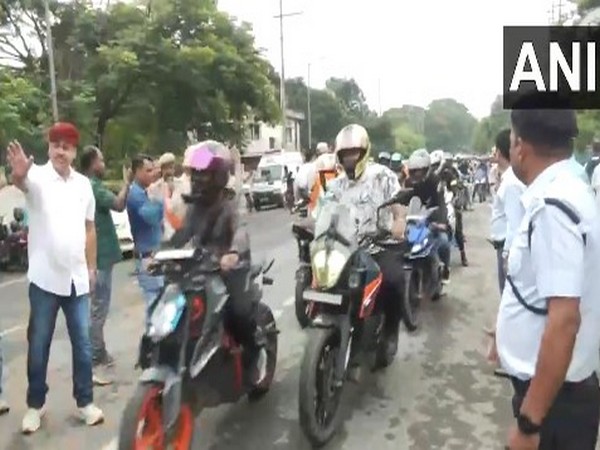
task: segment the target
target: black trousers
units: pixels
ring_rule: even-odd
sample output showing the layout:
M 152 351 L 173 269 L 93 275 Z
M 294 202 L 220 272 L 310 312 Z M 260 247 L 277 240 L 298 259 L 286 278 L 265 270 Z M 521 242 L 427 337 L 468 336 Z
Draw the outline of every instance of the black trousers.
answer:
M 246 268 L 233 270 L 228 273 L 223 275 L 223 280 L 230 296 L 227 306 L 227 315 L 226 319 L 227 325 L 238 342 L 251 351 L 257 349 L 256 338 L 257 321 L 256 316 L 258 301 L 260 300 L 252 291 L 252 284 L 250 281 L 250 270 Z
M 597 376 L 594 374 L 587 379 L 577 383 L 565 383 L 559 392 L 555 401 L 542 425 L 541 440 L 539 450 L 594 450 L 597 442 L 600 419 L 600 389 Z M 513 387 L 515 392 L 513 398 L 513 412 L 516 418 L 530 383 L 512 379 Z
M 456 242 L 458 247 L 461 252 L 465 252 L 465 239 L 463 227 L 463 214 L 461 209 L 455 207 L 455 236 Z
M 404 286 L 405 282 L 404 277 L 402 251 L 386 249 L 372 256 L 380 267 L 383 276 L 382 286 L 378 295 L 378 303 L 382 304 L 388 320 L 386 324 L 392 332 L 398 327 L 402 312 L 401 301 L 404 294 Z

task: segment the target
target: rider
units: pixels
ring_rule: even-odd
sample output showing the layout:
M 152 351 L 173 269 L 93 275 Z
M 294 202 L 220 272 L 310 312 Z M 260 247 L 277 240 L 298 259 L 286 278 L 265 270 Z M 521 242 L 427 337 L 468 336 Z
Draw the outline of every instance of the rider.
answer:
M 331 200 L 352 206 L 357 216 L 357 231 L 359 240 L 367 235 L 378 233 L 377 226 L 373 218 L 377 216 L 377 210 L 379 206 L 393 197 L 400 189 L 397 177 L 390 169 L 377 163 L 368 163 L 371 147 L 371 143 L 366 129 L 355 123 L 343 128 L 337 136 L 335 146 L 337 160 L 343 171 L 338 177 L 329 183 L 327 190 L 321 200 L 325 202 Z M 391 338 L 386 340 L 394 352 L 397 348 L 399 325 L 401 314 L 399 298 L 403 295 L 404 277 L 402 269 L 403 261 L 401 253 L 388 249 L 384 249 L 373 256 L 379 265 L 383 278 L 383 284 L 378 301 L 382 303 L 386 313 L 386 335 Z M 405 212 L 401 205 L 393 205 L 389 208 L 383 209 L 380 214 L 381 226 L 387 228 L 396 239 L 403 239 L 405 224 Z M 318 217 L 319 207 L 314 215 Z
M 459 201 L 462 191 L 464 188 L 459 171 L 453 164 L 454 156 L 449 153 L 445 153 L 441 168 L 440 177 L 445 186 L 448 191 L 452 192 L 454 201 L 453 202 L 455 213 L 454 236 L 461 255 L 461 263 L 464 267 L 468 267 L 468 260 L 466 254 L 465 240 L 463 224 L 463 211 L 465 207 L 464 202 Z
M 295 184 L 295 196 L 296 200 L 309 200 L 310 196 L 310 192 L 314 184 L 317 175 L 315 166 L 316 160 L 320 155 L 324 154 L 331 153 L 329 146 L 326 142 L 319 142 L 316 147 L 315 153 L 313 158 L 301 165 L 296 175 Z
M 378 157 L 377 162 L 382 165 L 388 167 L 390 167 L 391 160 L 391 156 L 389 152 L 385 151 L 383 151 L 378 154 Z
M 257 344 L 256 336 L 257 328 L 256 310 L 257 304 L 250 291 L 250 265 L 251 257 L 248 232 L 244 223 L 240 222 L 236 200 L 227 195 L 227 186 L 234 169 L 233 158 L 228 148 L 219 142 L 208 140 L 196 144 L 190 159 L 191 172 L 191 193 L 185 196 L 185 201 L 190 204 L 186 216 L 183 228 L 177 231 L 171 239 L 171 244 L 176 247 L 182 247 L 192 241 L 193 245 L 204 248 L 219 259 L 222 277 L 230 295 L 227 320 L 235 337 L 247 350 L 248 359 L 244 362 L 247 368 L 257 367 L 252 381 L 258 385 L 266 374 L 266 351 Z
M 439 176 L 437 176 L 431 168 L 431 158 L 426 149 L 418 149 L 412 153 L 407 162 L 409 176 L 406 182 L 406 187 L 415 189 L 413 195 L 417 196 L 426 207 L 435 207 L 439 208 L 431 215 L 431 223 L 436 232 L 437 238 L 437 247 L 440 258 L 444 265 L 443 272 L 443 281 L 447 283 L 449 281 L 450 273 L 449 267 L 450 259 L 450 247 L 448 233 L 448 215 L 443 191 Z
M 405 175 L 404 166 L 402 160 L 402 154 L 396 152 L 391 155 L 390 167 L 393 172 L 397 175 L 400 185 L 403 186 L 405 181 Z
M 335 153 L 325 153 L 320 155 L 315 162 L 315 168 L 316 174 L 314 183 L 310 191 L 310 199 L 308 207 L 309 211 L 309 214 L 312 214 L 322 193 L 326 191 L 328 182 L 338 176 L 338 167 Z

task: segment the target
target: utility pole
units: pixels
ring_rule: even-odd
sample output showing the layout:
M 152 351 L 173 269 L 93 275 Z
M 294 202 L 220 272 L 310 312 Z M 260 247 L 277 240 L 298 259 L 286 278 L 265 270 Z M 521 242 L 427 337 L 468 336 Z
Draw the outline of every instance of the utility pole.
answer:
M 59 119 L 57 99 L 56 77 L 53 44 L 51 25 L 51 16 L 49 6 L 49 0 L 44 0 L 46 28 L 47 37 L 46 35 L 48 57 L 50 77 L 51 87 L 51 94 L 53 118 L 56 123 Z
M 285 147 L 287 135 L 286 103 L 285 90 L 285 79 L 284 40 L 283 21 L 284 17 L 296 16 L 304 13 L 302 12 L 289 13 L 285 14 L 283 12 L 283 0 L 279 0 L 279 15 L 273 17 L 279 19 L 280 33 L 281 59 L 280 89 L 280 106 L 282 114 L 282 123 L 281 142 L 282 152 L 285 152 Z
M 309 61 L 308 65 L 307 82 L 307 111 L 308 133 L 308 150 L 312 149 L 312 131 L 311 108 L 311 78 L 310 80 L 311 72 L 311 64 Z

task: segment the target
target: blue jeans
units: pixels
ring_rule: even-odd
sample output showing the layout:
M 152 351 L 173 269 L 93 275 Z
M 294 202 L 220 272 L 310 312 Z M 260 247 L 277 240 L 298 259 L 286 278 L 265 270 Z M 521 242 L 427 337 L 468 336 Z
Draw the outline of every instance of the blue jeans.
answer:
M 151 258 L 137 258 L 135 265 L 138 283 L 142 291 L 142 295 L 145 302 L 145 323 L 149 323 L 149 307 L 154 300 L 159 296 L 164 284 L 164 277 L 160 276 L 153 276 L 148 273 L 147 268 Z
M 449 239 L 448 233 L 443 231 L 439 231 L 435 238 L 436 242 L 435 247 L 442 263 L 449 269 L 450 265 L 451 247 Z
M 91 301 L 91 314 L 90 337 L 92 348 L 92 357 L 94 365 L 103 364 L 106 360 L 108 355 L 104 338 L 104 327 L 109 311 L 111 301 L 112 281 L 112 265 L 107 269 L 98 271 L 95 291 L 92 296 Z
M 72 349 L 73 378 L 73 394 L 78 407 L 84 407 L 93 402 L 92 365 L 92 353 L 89 335 L 90 310 L 88 294 L 76 296 L 74 285 L 70 296 L 60 296 L 43 290 L 31 282 L 29 288 L 30 313 L 27 334 L 28 343 L 27 368 L 28 383 L 27 398 L 27 407 L 39 409 L 45 404 L 48 387 L 46 382 L 48 361 L 58 310 L 62 309 L 65 318 Z

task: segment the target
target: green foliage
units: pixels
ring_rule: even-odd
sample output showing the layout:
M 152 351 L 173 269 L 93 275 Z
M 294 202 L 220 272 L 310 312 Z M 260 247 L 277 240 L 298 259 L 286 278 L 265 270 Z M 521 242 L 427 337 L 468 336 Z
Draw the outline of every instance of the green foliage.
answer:
M 156 154 L 168 150 L 181 152 L 191 134 L 198 139 L 209 137 L 239 145 L 243 143 L 245 134 L 244 123 L 248 117 L 258 117 L 267 121 L 276 119 L 280 115 L 271 79 L 272 67 L 257 52 L 251 30 L 247 24 L 237 24 L 226 14 L 217 10 L 210 0 L 153 0 L 150 9 L 119 1 L 106 10 L 94 8 L 87 2 L 59 2 L 51 1 L 60 120 L 72 120 L 81 129 L 84 142 L 100 142 L 109 162 L 118 161 L 142 150 Z M 0 7 L 0 65 L 5 65 L 0 90 L 10 93 L 0 98 L 0 138 L 33 135 L 51 123 L 47 59 L 45 43 L 45 20 L 42 0 L 6 0 Z M 3 80 L 8 73 L 14 76 L 13 80 Z M 20 106 L 14 99 L 23 101 L 26 106 Z
M 494 145 L 497 134 L 503 129 L 510 127 L 510 112 L 503 109 L 502 102 L 502 96 L 497 96 L 491 107 L 490 115 L 480 121 L 473 132 L 472 147 L 475 152 L 481 154 L 488 154 Z
M 429 106 L 425 113 L 424 126 L 424 132 L 426 143 L 426 147 L 430 150 L 441 148 L 447 151 L 455 152 L 468 148 L 471 142 L 473 131 L 478 121 L 471 115 L 466 107 L 462 104 L 453 99 L 441 99 L 439 100 L 434 100 Z

